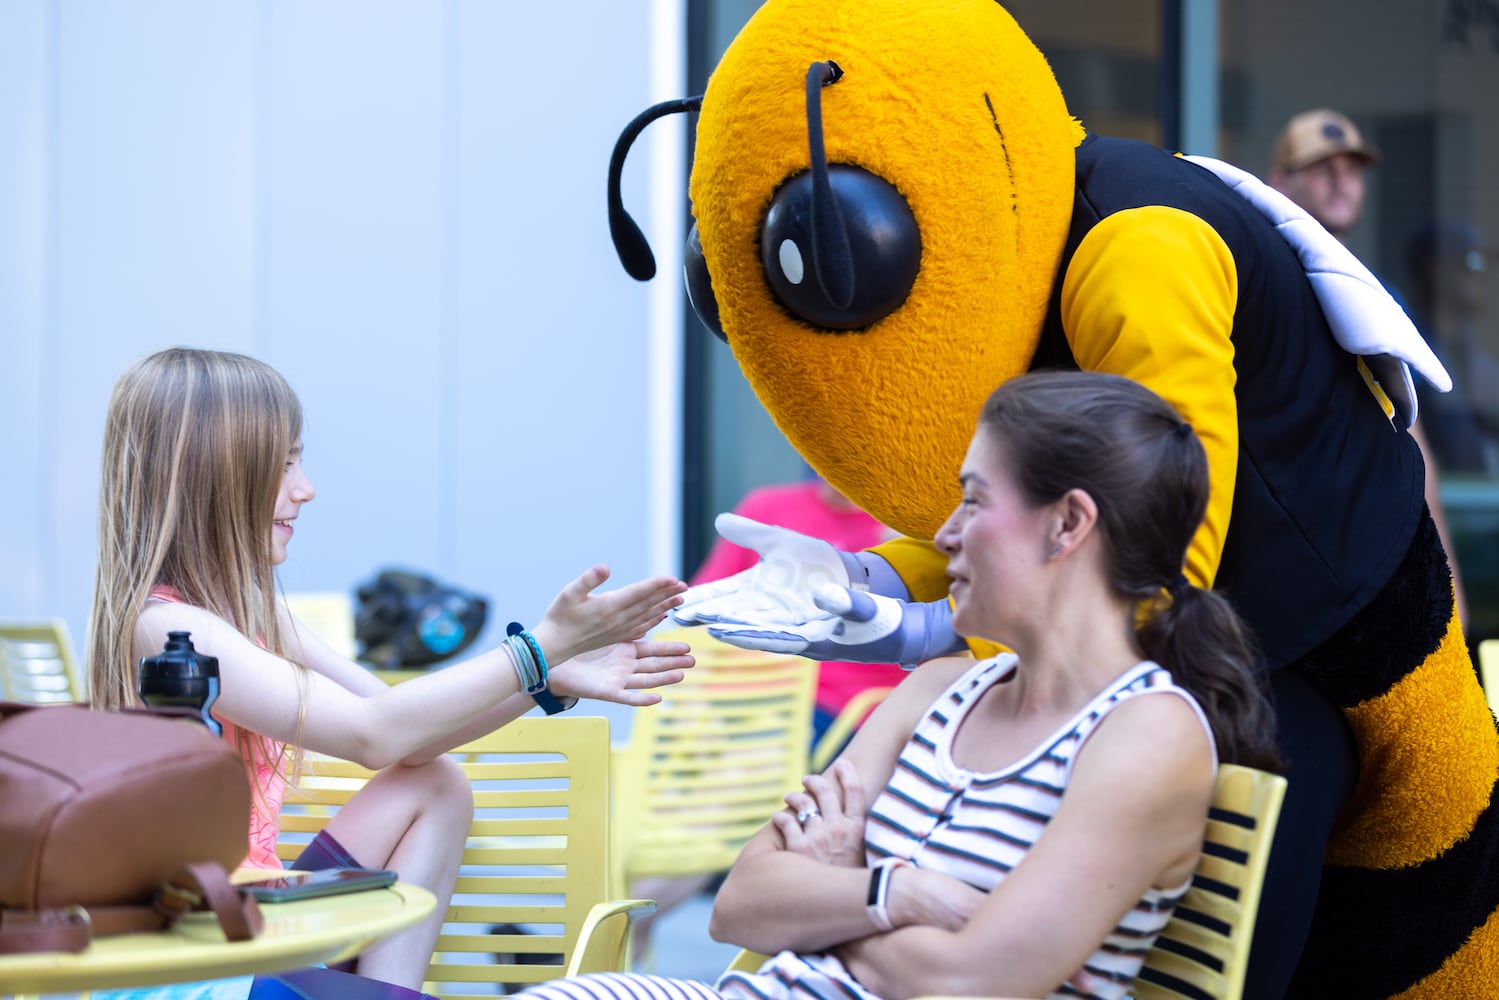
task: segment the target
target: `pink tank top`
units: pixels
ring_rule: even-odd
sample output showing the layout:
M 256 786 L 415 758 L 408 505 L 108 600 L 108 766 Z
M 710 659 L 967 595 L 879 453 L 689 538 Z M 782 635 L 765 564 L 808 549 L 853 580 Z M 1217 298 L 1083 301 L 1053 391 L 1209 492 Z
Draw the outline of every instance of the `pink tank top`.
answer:
M 286 788 L 286 779 L 281 763 L 285 745 L 266 739 L 214 714 L 224 728 L 224 738 L 241 753 L 252 788 L 252 803 L 246 866 L 278 870 L 283 867 L 275 852 L 278 829 L 278 820 Z M 174 603 L 187 603 L 182 594 L 170 585 L 158 585 L 152 589 L 148 599 Z M 211 656 L 212 650 L 202 650 Z

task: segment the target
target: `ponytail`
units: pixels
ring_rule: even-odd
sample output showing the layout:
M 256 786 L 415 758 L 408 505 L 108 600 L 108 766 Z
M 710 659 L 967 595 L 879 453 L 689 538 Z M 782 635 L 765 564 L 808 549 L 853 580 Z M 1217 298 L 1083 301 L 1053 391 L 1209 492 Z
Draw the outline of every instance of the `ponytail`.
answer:
M 1166 669 L 1201 705 L 1213 730 L 1221 760 L 1276 772 L 1283 767 L 1274 740 L 1274 713 L 1261 680 L 1255 674 L 1258 659 L 1253 640 L 1226 599 L 1215 592 L 1192 586 L 1179 576 L 1136 632 L 1145 655 Z

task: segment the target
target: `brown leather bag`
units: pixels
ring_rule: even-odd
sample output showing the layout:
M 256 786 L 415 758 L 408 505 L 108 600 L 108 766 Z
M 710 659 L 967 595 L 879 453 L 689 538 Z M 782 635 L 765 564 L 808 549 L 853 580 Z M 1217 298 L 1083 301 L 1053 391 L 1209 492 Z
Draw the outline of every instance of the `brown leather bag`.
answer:
M 227 872 L 246 857 L 252 795 L 243 762 L 236 750 L 201 724 L 195 712 L 164 709 L 100 713 L 78 705 L 36 706 L 0 701 L 0 952 L 84 949 L 92 935 L 165 927 L 191 909 L 213 909 L 230 940 L 245 940 L 259 931 L 260 915 L 254 899 L 230 886 Z

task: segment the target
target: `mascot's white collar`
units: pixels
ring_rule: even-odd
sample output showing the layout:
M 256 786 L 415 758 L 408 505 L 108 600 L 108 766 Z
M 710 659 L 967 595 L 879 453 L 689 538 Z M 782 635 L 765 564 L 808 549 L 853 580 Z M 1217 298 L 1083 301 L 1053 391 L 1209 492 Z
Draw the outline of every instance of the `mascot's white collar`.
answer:
M 1417 400 L 1410 370 L 1412 366 L 1435 388 L 1445 393 L 1452 388 L 1451 378 L 1399 304 L 1372 273 L 1340 241 L 1290 199 L 1246 171 L 1216 159 L 1200 156 L 1182 157 L 1210 171 L 1267 217 L 1297 254 L 1327 318 L 1336 341 L 1347 351 L 1362 356 L 1407 428 L 1417 419 Z

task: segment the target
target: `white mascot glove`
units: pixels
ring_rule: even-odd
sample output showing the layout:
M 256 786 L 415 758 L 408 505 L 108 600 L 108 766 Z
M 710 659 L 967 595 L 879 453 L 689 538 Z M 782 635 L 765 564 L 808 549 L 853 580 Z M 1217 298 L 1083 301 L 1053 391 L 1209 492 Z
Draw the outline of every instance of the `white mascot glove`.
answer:
M 817 586 L 813 601 L 825 616 L 799 624 L 711 625 L 708 633 L 721 640 L 745 648 L 803 655 L 812 659 L 912 665 L 930 658 L 958 651 L 964 645 L 953 629 L 950 606 L 946 600 L 927 603 L 909 602 L 831 584 Z
M 720 513 L 714 524 L 724 539 L 759 553 L 762 560 L 753 567 L 723 579 L 688 588 L 673 615 L 679 623 L 687 625 L 728 622 L 761 625 L 795 625 L 830 616 L 814 604 L 813 591 L 818 585 L 832 583 L 844 588 L 851 584 L 844 555 L 828 542 L 731 513 Z

